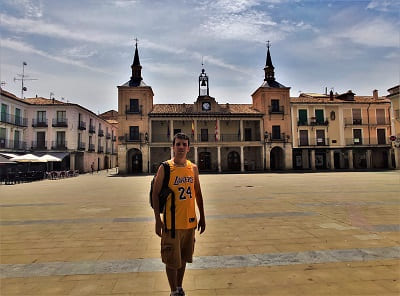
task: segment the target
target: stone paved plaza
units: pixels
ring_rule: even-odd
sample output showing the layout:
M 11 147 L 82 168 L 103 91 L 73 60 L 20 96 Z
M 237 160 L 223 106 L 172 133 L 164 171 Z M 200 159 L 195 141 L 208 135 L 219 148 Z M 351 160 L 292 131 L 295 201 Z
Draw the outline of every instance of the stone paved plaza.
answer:
M 207 228 L 205 234 L 197 235 L 194 263 L 189 265 L 183 284 L 188 296 L 207 295 L 400 295 L 400 171 L 378 172 L 363 172 L 205 175 L 200 175 L 205 204 Z M 153 214 L 148 202 L 149 184 L 152 176 L 114 176 L 112 171 L 72 178 L 11 185 L 0 185 L 1 273 L 0 295 L 169 295 L 169 287 L 159 253 L 159 239 L 154 233 Z

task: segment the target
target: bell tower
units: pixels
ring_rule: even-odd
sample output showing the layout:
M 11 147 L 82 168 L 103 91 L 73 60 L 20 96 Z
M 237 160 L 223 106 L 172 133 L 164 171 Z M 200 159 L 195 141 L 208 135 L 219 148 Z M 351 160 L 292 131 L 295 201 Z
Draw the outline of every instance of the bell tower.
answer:
M 209 96 L 209 83 L 207 73 L 206 75 L 205 71 L 203 67 L 201 74 L 199 76 L 199 96 Z

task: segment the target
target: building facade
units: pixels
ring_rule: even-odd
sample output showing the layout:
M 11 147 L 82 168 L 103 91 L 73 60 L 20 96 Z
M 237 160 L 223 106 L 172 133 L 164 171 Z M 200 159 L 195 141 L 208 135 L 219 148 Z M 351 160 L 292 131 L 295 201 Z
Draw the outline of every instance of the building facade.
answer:
M 398 85 L 388 89 L 389 94 L 387 97 L 391 103 L 391 122 L 392 134 L 391 140 L 392 144 L 393 158 L 394 165 L 396 169 L 400 169 L 400 85 Z
M 136 43 L 131 77 L 129 81 L 118 87 L 118 119 L 119 125 L 118 144 L 119 172 L 124 173 L 146 173 L 155 172 L 160 162 L 173 156 L 171 144 L 174 134 L 183 132 L 190 136 L 191 149 L 187 157 L 198 165 L 200 172 L 238 172 L 300 169 L 305 170 L 334 169 L 355 169 L 392 168 L 389 136 L 391 132 L 390 121 L 390 101 L 374 92 L 373 96 L 356 96 L 350 91 L 344 94 L 302 94 L 297 98 L 290 98 L 290 88 L 276 81 L 269 46 L 264 71 L 265 77 L 260 87 L 252 93 L 252 104 L 220 104 L 210 94 L 208 76 L 203 68 L 198 79 L 198 96 L 193 104 L 153 104 L 154 94 L 152 88 L 144 83 L 141 72 L 142 68 Z
M 116 124 L 112 124 L 85 108 L 77 104 L 66 103 L 53 99 L 48 99 L 40 97 L 21 99 L 1 89 L 0 152 L 9 153 L 33 153 L 38 155 L 51 154 L 63 159 L 61 166 L 64 169 L 78 170 L 82 172 L 89 172 L 93 163 L 96 170 L 111 168 L 117 166 L 117 146 L 116 141 L 118 128 Z

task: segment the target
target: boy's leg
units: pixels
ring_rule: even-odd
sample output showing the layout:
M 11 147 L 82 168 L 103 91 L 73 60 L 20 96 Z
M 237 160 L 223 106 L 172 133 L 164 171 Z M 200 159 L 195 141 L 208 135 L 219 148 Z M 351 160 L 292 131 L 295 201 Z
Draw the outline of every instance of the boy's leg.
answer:
M 182 266 L 177 271 L 177 285 L 178 287 L 182 287 L 182 284 L 185 272 L 186 264 L 186 262 L 184 261 L 182 261 Z
M 166 270 L 167 276 L 171 291 L 172 292 L 176 291 L 177 287 L 177 277 L 178 271 L 177 269 L 169 268 L 166 265 Z

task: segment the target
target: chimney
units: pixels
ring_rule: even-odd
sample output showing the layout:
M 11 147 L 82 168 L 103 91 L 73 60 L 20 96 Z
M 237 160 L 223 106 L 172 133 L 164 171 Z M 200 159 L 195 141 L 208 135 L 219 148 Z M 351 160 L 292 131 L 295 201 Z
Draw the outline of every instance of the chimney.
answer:
M 330 101 L 333 101 L 333 92 L 331 89 L 330 94 Z
M 373 90 L 373 99 L 376 100 L 378 99 L 378 90 L 374 89 L 376 90 Z
M 54 96 L 52 99 L 52 104 L 56 103 L 55 102 Z

